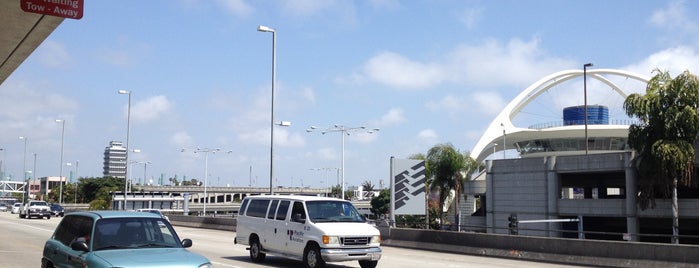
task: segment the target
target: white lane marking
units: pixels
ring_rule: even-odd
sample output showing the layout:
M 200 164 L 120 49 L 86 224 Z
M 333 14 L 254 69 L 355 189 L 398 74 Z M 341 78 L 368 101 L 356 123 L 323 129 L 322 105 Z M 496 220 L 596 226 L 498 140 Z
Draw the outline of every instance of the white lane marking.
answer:
M 218 266 L 222 266 L 234 268 L 243 268 L 243 267 L 227 264 L 226 263 L 214 262 L 212 260 L 212 264 L 215 264 L 218 268 Z

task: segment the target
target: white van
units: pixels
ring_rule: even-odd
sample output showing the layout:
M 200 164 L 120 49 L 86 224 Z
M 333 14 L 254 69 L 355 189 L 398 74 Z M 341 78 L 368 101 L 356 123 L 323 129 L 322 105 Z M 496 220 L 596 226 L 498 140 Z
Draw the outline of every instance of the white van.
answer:
M 246 197 L 242 202 L 237 219 L 235 244 L 249 245 L 250 256 L 253 262 L 263 262 L 267 253 L 303 261 L 306 267 L 313 268 L 324 267 L 326 262 L 359 261 L 361 268 L 375 268 L 381 256 L 382 252 L 380 248 L 380 232 L 374 227 L 368 224 L 351 203 L 340 199 L 320 197 L 302 196 L 254 196 Z

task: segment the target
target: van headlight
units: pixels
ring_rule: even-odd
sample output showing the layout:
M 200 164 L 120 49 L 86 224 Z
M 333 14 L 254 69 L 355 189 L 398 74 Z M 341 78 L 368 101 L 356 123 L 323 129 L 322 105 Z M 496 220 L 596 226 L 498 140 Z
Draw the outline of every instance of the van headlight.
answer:
M 337 236 L 331 236 L 323 235 L 322 237 L 324 245 L 325 244 L 339 244 L 339 237 Z
M 381 236 L 379 235 L 375 236 L 372 236 L 371 239 L 370 243 L 373 244 L 382 242 L 381 241 Z

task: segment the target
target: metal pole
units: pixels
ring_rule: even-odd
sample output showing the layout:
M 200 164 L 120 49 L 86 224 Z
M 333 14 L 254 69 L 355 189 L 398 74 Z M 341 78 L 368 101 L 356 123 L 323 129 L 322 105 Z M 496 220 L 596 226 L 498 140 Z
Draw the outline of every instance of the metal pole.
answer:
M 342 146 L 342 154 L 341 173 L 342 177 L 341 182 L 341 199 L 345 200 L 345 138 L 346 130 L 344 126 L 341 126 Z
M 207 190 L 208 180 L 208 155 L 209 151 L 208 149 L 204 151 L 205 155 L 205 173 L 204 192 L 204 197 L 203 212 L 203 216 L 206 216 L 206 206 L 208 202 Z
M 62 122 L 61 143 L 60 166 L 59 177 L 59 205 L 62 205 L 63 179 L 62 174 L 63 168 L 64 162 L 63 164 L 64 146 L 64 138 L 65 124 L 65 120 L 59 119 L 55 121 L 58 122 Z

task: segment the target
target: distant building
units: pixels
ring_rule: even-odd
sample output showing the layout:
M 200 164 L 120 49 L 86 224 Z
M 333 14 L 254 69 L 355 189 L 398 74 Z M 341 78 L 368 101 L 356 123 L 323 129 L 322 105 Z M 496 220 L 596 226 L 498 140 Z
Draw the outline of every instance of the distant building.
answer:
M 104 152 L 103 171 L 104 177 L 109 176 L 122 179 L 126 178 L 127 163 L 126 165 L 127 157 L 127 148 L 122 145 L 124 144 L 120 141 L 111 141 L 108 147 L 106 147 Z

